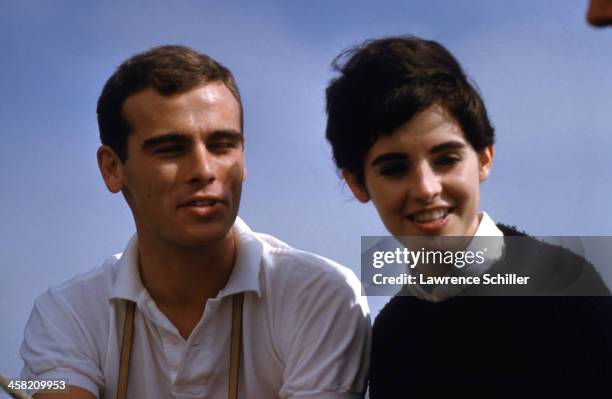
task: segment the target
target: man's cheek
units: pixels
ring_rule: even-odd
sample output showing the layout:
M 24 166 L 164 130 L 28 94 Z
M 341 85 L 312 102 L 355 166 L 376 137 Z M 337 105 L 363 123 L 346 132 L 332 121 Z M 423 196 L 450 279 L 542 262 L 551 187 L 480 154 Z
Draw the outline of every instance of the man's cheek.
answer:
M 239 162 L 234 162 L 229 169 L 228 174 L 228 180 L 241 184 L 244 179 L 244 169 L 243 164 Z

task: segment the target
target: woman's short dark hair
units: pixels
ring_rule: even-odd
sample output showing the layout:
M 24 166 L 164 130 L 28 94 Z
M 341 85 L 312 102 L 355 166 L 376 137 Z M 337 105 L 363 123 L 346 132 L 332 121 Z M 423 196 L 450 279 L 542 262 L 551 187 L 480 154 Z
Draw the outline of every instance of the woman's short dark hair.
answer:
M 141 91 L 148 87 L 156 89 L 160 94 L 165 96 L 182 93 L 207 83 L 220 82 L 225 84 L 239 103 L 241 123 L 242 126 L 243 114 L 240 94 L 232 73 L 224 66 L 206 55 L 184 46 L 176 45 L 165 45 L 157 47 L 145 52 L 134 55 L 120 65 L 112 76 L 107 81 L 98 100 L 97 113 L 101 142 L 111 147 L 123 163 L 127 158 L 127 141 L 131 128 L 130 124 L 123 113 L 122 108 L 126 98 Z
M 336 166 L 353 174 L 363 184 L 363 162 L 368 151 L 381 135 L 389 135 L 419 112 L 434 104 L 440 105 L 452 115 L 460 125 L 468 141 L 477 152 L 494 143 L 494 130 L 490 122 L 481 96 L 468 80 L 459 63 L 451 53 L 439 43 L 412 36 L 400 36 L 367 41 L 342 53 L 333 61 L 332 68 L 341 75 L 331 80 L 326 90 L 327 116 L 326 136 L 331 145 Z

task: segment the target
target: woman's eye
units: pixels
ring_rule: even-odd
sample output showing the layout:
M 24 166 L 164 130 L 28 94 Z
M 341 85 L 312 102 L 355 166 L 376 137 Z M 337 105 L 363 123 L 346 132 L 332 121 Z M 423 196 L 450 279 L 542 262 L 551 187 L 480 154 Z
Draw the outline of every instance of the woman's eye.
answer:
M 182 151 L 182 146 L 177 145 L 174 145 L 170 146 L 165 146 L 156 148 L 154 151 L 155 154 L 169 154 L 176 153 Z
M 391 177 L 403 175 L 408 169 L 407 165 L 403 163 L 387 163 L 389 164 L 382 165 L 379 171 L 380 174 L 384 176 L 391 176 Z

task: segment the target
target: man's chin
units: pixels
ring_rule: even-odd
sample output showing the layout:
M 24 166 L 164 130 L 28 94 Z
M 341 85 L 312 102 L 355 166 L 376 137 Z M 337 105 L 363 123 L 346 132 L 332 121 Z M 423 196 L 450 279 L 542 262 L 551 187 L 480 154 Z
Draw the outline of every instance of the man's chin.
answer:
M 231 232 L 231 227 L 221 226 L 215 227 L 209 226 L 205 229 L 197 229 L 178 233 L 173 239 L 177 245 L 191 248 L 204 247 L 217 244 L 222 242 L 230 236 Z

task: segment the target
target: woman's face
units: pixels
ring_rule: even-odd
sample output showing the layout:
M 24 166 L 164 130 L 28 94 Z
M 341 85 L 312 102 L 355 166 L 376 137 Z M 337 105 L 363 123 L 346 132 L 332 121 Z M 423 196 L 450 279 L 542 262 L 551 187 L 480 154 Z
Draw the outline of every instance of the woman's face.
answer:
M 479 184 L 489 175 L 493 157 L 493 146 L 487 147 L 478 154 L 467 140 L 460 126 L 448 112 L 438 105 L 432 105 L 395 130 L 391 135 L 379 137 L 366 155 L 364 163 L 364 184 L 359 183 L 355 176 L 346 171 L 342 174 L 358 200 L 366 202 L 371 199 L 387 229 L 395 236 L 433 235 L 454 236 L 472 236 L 478 227 Z

